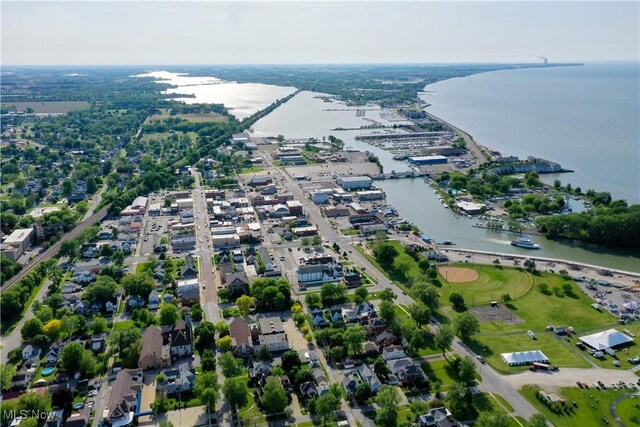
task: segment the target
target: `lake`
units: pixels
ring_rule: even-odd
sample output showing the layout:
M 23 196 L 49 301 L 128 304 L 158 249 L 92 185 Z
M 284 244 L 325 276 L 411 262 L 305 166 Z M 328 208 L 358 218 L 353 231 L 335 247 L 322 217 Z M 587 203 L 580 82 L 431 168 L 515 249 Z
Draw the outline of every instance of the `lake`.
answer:
M 296 91 L 296 88 L 252 83 L 241 83 L 225 81 L 212 77 L 202 77 L 192 76 L 182 73 L 175 73 L 163 71 L 156 71 L 141 75 L 137 77 L 153 77 L 159 82 L 178 86 L 174 88 L 169 88 L 163 93 L 181 95 L 193 95 L 193 97 L 182 97 L 178 96 L 174 99 L 182 101 L 188 104 L 201 103 L 213 103 L 224 104 L 235 117 L 241 120 L 254 114 L 259 111 L 264 109 L 277 100 L 285 97 Z

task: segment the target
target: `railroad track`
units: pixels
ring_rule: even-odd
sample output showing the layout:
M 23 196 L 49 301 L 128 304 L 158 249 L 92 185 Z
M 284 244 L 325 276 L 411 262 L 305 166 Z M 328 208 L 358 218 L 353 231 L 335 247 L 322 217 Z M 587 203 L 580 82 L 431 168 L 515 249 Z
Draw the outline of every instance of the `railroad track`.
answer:
M 42 262 L 50 258 L 58 252 L 62 244 L 66 241 L 74 238 L 88 228 L 104 218 L 107 214 L 108 206 L 106 206 L 83 221 L 78 224 L 71 230 L 61 237 L 62 238 L 37 256 L 19 272 L 0 286 L 0 291 L 4 292 L 5 291 L 18 282 L 38 265 Z

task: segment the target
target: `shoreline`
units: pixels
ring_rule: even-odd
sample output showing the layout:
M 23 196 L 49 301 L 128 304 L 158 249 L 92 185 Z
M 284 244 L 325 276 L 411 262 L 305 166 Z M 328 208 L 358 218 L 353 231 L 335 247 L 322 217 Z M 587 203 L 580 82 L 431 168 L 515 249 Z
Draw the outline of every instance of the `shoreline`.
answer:
M 624 275 L 632 277 L 636 280 L 640 280 L 640 272 L 636 272 L 624 270 L 598 265 L 562 259 L 536 256 L 531 256 L 499 252 L 469 249 L 445 247 L 444 246 L 436 245 L 437 249 L 445 253 L 451 253 L 474 254 L 483 256 L 498 257 L 505 259 L 517 259 L 522 260 L 529 259 L 545 263 L 564 264 L 567 268 L 569 272 L 574 271 L 569 268 L 571 266 L 577 266 L 588 269 L 597 270 L 605 270 L 616 275 Z

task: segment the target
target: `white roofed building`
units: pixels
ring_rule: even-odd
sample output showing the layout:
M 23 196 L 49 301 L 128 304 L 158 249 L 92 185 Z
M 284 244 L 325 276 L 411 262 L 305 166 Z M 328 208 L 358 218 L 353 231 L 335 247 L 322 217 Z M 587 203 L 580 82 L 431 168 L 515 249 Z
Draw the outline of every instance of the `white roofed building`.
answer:
M 614 329 L 609 329 L 604 331 L 580 337 L 580 341 L 592 348 L 598 350 L 604 350 L 616 347 L 633 341 L 633 338 L 625 334 Z
M 510 353 L 502 353 L 501 356 L 504 361 L 510 366 L 515 366 L 528 365 L 536 363 L 549 363 L 549 359 L 547 357 L 542 351 L 538 350 L 527 351 Z

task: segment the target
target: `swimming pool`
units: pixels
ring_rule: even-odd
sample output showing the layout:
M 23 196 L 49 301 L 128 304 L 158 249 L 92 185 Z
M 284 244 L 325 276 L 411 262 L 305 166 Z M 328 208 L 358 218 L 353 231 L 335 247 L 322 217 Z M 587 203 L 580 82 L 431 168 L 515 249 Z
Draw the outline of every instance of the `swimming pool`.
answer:
M 43 368 L 41 372 L 42 375 L 45 376 L 51 375 L 54 371 L 55 369 L 51 367 L 45 367 L 47 368 Z

